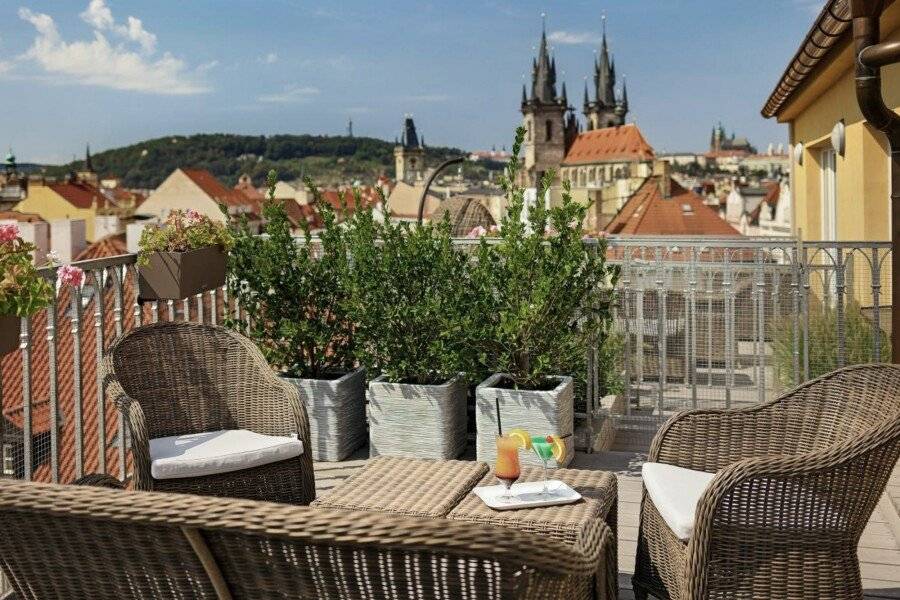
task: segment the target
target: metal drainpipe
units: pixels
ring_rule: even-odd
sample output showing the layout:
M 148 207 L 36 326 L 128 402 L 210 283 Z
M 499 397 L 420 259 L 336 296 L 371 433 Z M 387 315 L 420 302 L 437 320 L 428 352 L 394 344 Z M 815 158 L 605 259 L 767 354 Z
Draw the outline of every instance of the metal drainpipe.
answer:
M 900 42 L 880 43 L 880 18 L 884 5 L 883 0 L 850 0 L 854 42 L 857 57 L 856 66 L 856 95 L 862 114 L 871 125 L 886 134 L 891 155 L 891 182 L 892 294 L 892 316 L 891 323 L 892 363 L 900 364 L 900 117 L 885 104 L 882 94 L 880 67 L 900 62 Z
M 427 181 L 420 196 L 418 211 L 417 222 L 420 226 L 423 221 L 425 204 L 426 198 L 431 185 L 439 173 L 447 167 L 453 164 L 462 163 L 465 159 L 465 157 L 458 157 L 447 160 L 442 163 L 432 172 Z

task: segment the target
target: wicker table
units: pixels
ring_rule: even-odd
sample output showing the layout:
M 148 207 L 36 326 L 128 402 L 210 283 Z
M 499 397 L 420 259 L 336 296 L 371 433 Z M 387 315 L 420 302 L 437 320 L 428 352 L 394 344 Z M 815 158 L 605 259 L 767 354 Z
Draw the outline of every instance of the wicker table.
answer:
M 477 522 L 512 528 L 554 538 L 571 543 L 581 539 L 585 525 L 592 520 L 601 519 L 608 525 L 610 534 L 603 541 L 602 564 L 598 566 L 598 573 L 602 568 L 605 576 L 586 582 L 579 598 L 617 598 L 617 480 L 614 474 L 604 471 L 593 471 L 569 469 L 555 469 L 548 472 L 548 478 L 561 480 L 576 490 L 583 496 L 583 500 L 572 504 L 538 508 L 503 511 L 497 511 L 488 507 L 473 493 L 469 493 L 448 515 L 448 519 Z M 543 480 L 543 470 L 537 467 L 523 467 L 519 482 Z M 500 484 L 492 473 L 487 473 L 477 486 Z
M 562 480 L 582 494 L 583 500 L 567 505 L 508 511 L 496 511 L 487 507 L 471 490 L 477 486 L 498 484 L 485 463 L 466 461 L 441 461 L 392 457 L 380 457 L 370 461 L 364 469 L 344 482 L 328 495 L 316 500 L 312 505 L 336 509 L 386 512 L 426 517 L 485 523 L 552 537 L 568 543 L 583 542 L 586 526 L 594 520 L 604 520 L 603 536 L 595 542 L 601 545 L 601 560 L 594 577 L 586 578 L 573 600 L 582 598 L 611 599 L 617 597 L 617 556 L 616 551 L 617 505 L 617 479 L 610 472 L 557 469 L 550 471 L 551 478 Z M 538 481 L 543 477 L 542 469 L 535 467 L 523 467 L 521 481 Z
M 312 502 L 313 506 L 335 509 L 386 512 L 420 517 L 435 518 L 445 517 L 488 472 L 487 464 L 467 461 L 419 459 L 392 457 L 378 457 L 369 461 L 365 468 L 349 478 L 327 495 Z

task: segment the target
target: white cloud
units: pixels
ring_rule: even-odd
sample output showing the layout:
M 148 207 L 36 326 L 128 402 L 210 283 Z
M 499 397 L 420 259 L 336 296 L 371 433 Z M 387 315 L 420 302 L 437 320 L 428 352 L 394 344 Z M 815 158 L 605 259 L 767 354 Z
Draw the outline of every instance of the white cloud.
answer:
M 86 10 L 79 16 L 97 31 L 110 31 L 123 38 L 138 43 L 145 52 L 149 54 L 155 51 L 157 40 L 156 36 L 145 29 L 141 20 L 132 16 L 127 17 L 127 25 L 121 25 L 116 23 L 111 11 L 104 0 L 91 0 Z
M 321 92 L 318 88 L 306 86 L 307 87 L 291 86 L 281 92 L 259 96 L 258 99 L 260 102 L 285 104 L 292 103 L 297 103 L 309 101 L 312 97 L 316 96 Z
M 590 45 L 599 44 L 602 38 L 595 33 L 589 32 L 572 32 L 559 30 L 553 31 L 548 35 L 548 40 L 552 43 L 564 45 L 582 45 L 586 44 Z
M 82 18 L 94 28 L 92 40 L 65 41 L 61 36 L 52 17 L 46 14 L 33 12 L 26 8 L 19 8 L 19 17 L 32 24 L 38 32 L 33 44 L 20 58 L 34 61 L 57 82 L 99 86 L 108 88 L 164 95 L 188 95 L 206 93 L 210 89 L 192 73 L 184 62 L 167 52 L 158 58 L 153 59 L 120 45 L 112 45 L 102 31 L 109 30 L 141 45 L 145 53 L 156 43 L 156 37 L 144 30 L 140 20 L 131 18 L 127 27 L 116 25 L 111 13 L 102 0 L 92 0 Z M 127 34 L 121 34 L 120 26 L 127 30 Z
M 277 53 L 271 52 L 258 58 L 258 62 L 265 64 L 272 64 L 276 63 L 279 59 Z

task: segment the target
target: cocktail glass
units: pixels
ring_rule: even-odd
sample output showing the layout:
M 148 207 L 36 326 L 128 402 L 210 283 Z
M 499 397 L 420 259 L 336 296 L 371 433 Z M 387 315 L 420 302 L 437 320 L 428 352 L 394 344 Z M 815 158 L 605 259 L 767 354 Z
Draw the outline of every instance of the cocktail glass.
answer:
M 508 503 L 513 501 L 514 497 L 511 494 L 511 486 L 518 480 L 521 475 L 521 467 L 519 457 L 519 449 L 520 445 L 518 440 L 507 435 L 498 435 L 496 438 L 496 458 L 494 470 L 495 476 L 503 483 L 506 488 L 504 494 L 500 497 L 501 501 Z
M 554 493 L 548 488 L 548 479 L 547 475 L 548 461 L 552 458 L 559 460 L 564 452 L 564 448 L 560 438 L 549 435 L 547 436 L 531 436 L 531 447 L 537 457 L 541 460 L 543 468 L 543 485 L 541 493 L 542 496 L 550 496 Z

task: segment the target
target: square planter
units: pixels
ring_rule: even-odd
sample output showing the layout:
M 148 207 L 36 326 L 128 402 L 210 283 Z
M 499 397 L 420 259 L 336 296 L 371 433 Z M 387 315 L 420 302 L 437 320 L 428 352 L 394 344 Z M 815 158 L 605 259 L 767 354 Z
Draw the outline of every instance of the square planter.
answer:
M 360 368 L 332 379 L 316 379 L 283 377 L 283 379 L 297 387 L 306 408 L 309 419 L 313 460 L 318 461 L 341 461 L 364 444 L 366 438 L 365 385 L 365 369 Z
M 503 374 L 494 374 L 476 387 L 476 450 L 477 460 L 493 464 L 496 457 L 495 439 L 498 431 L 497 416 L 498 403 L 503 431 L 521 427 L 533 435 L 554 435 L 562 438 L 566 448 L 566 454 L 558 466 L 566 467 L 574 456 L 574 383 L 571 377 L 565 376 L 552 377 L 559 383 L 555 388 L 548 390 L 520 390 L 497 387 L 507 376 Z M 540 466 L 541 462 L 534 453 L 529 451 L 520 454 L 522 464 Z
M 370 382 L 368 390 L 370 451 L 372 457 L 382 455 L 440 459 L 452 459 L 458 457 L 465 449 L 467 438 L 467 387 L 459 375 L 443 384 L 429 385 L 391 383 L 381 376 Z
M 144 300 L 177 300 L 189 297 L 224 285 L 226 270 L 226 254 L 218 247 L 207 247 L 185 252 L 156 252 L 149 255 L 149 264 L 139 267 L 139 299 Z
M 13 352 L 20 344 L 21 322 L 19 316 L 0 316 L 0 356 Z

